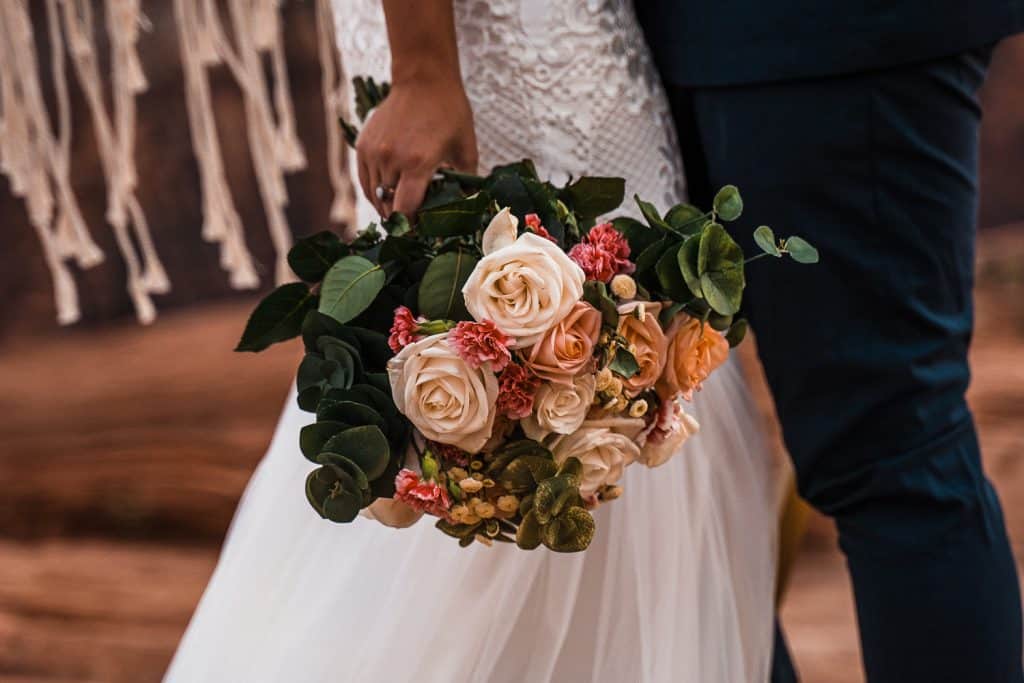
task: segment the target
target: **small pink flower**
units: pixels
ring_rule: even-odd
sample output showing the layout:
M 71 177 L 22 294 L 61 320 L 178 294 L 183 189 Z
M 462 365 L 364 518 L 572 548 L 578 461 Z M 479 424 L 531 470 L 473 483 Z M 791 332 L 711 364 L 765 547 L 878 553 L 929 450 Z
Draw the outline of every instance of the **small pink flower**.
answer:
M 446 517 L 451 505 L 451 500 L 446 489 L 435 481 L 422 479 L 416 472 L 408 469 L 402 469 L 396 477 L 395 484 L 396 491 L 394 497 L 413 508 L 440 517 Z
M 535 213 L 525 215 L 524 221 L 528 229 L 532 232 L 557 244 L 557 240 L 551 235 L 541 223 L 539 216 Z
M 603 223 L 593 227 L 580 243 L 574 246 L 568 253 L 569 257 L 583 269 L 588 279 L 608 282 L 616 275 L 622 273 L 632 273 L 636 266 L 629 260 L 630 250 L 628 242 L 623 235 L 616 230 L 611 223 Z
M 393 322 L 388 340 L 388 344 L 392 351 L 397 353 L 406 346 L 421 339 L 419 332 L 419 325 L 422 320 L 417 320 L 413 315 L 410 309 L 404 306 L 395 309 Z
M 504 370 L 499 377 L 499 391 L 496 405 L 498 412 L 514 420 L 518 420 L 530 415 L 533 409 L 534 397 L 541 383 L 541 379 L 522 366 L 511 362 Z
M 448 342 L 469 366 L 476 370 L 485 363 L 490 362 L 492 371 L 501 372 L 511 360 L 511 354 L 508 347 L 514 339 L 503 333 L 492 321 L 486 319 L 481 322 L 460 322 L 448 334 Z

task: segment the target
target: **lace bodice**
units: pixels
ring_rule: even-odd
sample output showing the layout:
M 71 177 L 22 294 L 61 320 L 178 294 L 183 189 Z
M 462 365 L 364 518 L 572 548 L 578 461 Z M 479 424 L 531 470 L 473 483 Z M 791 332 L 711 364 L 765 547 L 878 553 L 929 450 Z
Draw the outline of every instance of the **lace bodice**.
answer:
M 464 83 L 473 108 L 482 169 L 527 157 L 534 159 L 540 172 L 558 183 L 571 175 L 621 175 L 627 178 L 627 198 L 636 192 L 665 207 L 683 198 L 683 175 L 667 104 L 629 0 L 455 0 L 456 25 Z M 391 63 L 380 0 L 334 0 L 340 57 L 347 73 L 388 79 Z

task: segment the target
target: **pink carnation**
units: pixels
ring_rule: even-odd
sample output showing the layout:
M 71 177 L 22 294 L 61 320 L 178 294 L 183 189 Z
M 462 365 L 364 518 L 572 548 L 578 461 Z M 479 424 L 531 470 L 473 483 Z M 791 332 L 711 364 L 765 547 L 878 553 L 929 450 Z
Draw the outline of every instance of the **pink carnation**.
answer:
M 422 321 L 415 318 L 410 309 L 404 306 L 395 309 L 393 323 L 387 343 L 393 352 L 398 353 L 406 346 L 420 339 L 419 326 Z
M 603 223 L 593 227 L 583 239 L 568 252 L 569 257 L 583 269 L 588 279 L 608 282 L 616 275 L 622 273 L 632 273 L 636 266 L 629 260 L 630 248 L 627 239 L 609 223 Z
M 532 232 L 552 242 L 557 244 L 557 240 L 550 234 L 542 224 L 538 214 L 534 213 L 526 215 L 524 219 L 527 228 Z
M 499 392 L 496 404 L 497 412 L 517 421 L 530 415 L 533 409 L 535 395 L 541 383 L 541 379 L 521 365 L 512 363 L 508 365 L 499 377 Z
M 491 362 L 491 369 L 496 372 L 502 371 L 511 360 L 511 354 L 508 347 L 514 339 L 504 334 L 492 321 L 486 319 L 481 322 L 460 322 L 449 333 L 447 339 L 449 343 L 466 363 L 476 370 L 486 362 Z
M 422 479 L 416 472 L 408 469 L 402 469 L 395 478 L 395 498 L 413 508 L 440 517 L 446 517 L 451 505 L 451 500 L 446 489 L 435 481 Z

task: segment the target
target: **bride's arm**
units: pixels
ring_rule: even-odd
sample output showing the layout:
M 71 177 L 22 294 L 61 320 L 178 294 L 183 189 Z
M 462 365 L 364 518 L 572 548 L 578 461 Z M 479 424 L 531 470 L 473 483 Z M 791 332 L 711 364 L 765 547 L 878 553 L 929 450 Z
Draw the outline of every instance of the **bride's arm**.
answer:
M 383 0 L 392 57 L 392 86 L 390 94 L 369 120 L 359 136 L 357 154 L 361 187 L 383 216 L 393 210 L 411 214 L 419 207 L 428 183 L 438 166 L 449 165 L 459 170 L 476 172 L 477 155 L 471 110 L 462 85 L 451 0 Z M 393 203 L 376 197 L 378 186 L 394 189 Z

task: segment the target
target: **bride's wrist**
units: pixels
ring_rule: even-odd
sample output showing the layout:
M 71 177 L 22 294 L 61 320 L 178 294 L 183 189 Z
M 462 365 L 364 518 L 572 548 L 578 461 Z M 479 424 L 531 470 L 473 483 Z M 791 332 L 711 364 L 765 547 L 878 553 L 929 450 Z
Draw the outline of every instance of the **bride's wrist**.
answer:
M 413 63 L 405 64 L 395 62 L 392 67 L 392 76 L 391 83 L 393 88 L 425 88 L 433 90 L 442 89 L 462 89 L 463 85 L 460 70 L 457 61 L 453 63 L 449 60 L 414 60 Z

